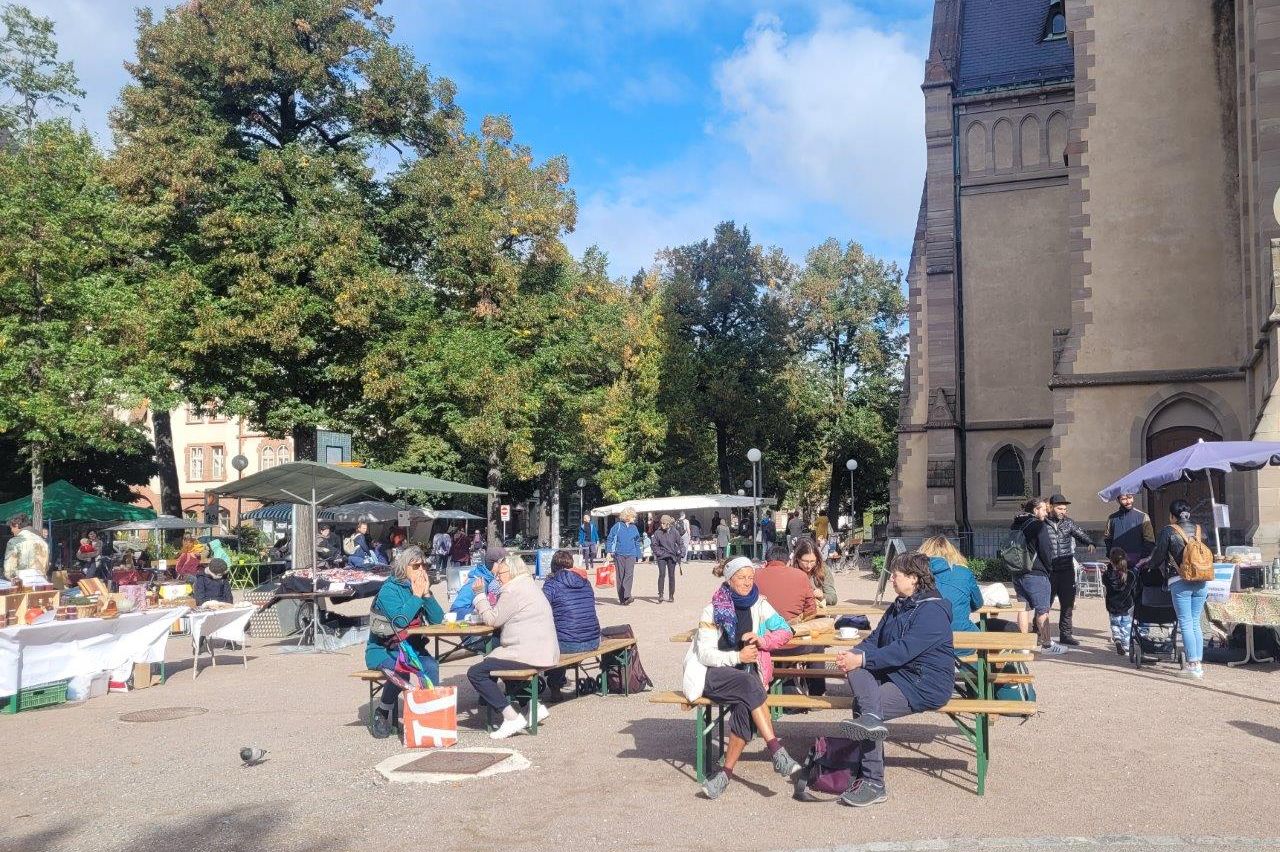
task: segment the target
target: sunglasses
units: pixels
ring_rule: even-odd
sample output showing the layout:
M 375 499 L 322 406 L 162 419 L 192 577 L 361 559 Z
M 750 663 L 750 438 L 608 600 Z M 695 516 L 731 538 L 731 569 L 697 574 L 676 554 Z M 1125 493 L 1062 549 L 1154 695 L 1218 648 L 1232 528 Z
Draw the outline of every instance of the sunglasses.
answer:
M 415 560 L 408 563 L 408 568 L 421 568 L 425 566 L 425 562 L 419 560 Z

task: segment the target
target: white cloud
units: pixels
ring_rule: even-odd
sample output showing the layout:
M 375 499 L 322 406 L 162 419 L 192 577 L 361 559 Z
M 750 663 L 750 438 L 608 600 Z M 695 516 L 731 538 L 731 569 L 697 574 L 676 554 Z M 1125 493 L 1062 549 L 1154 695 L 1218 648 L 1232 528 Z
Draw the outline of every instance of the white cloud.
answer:
M 596 242 L 610 254 L 613 272 L 626 275 L 651 262 L 656 250 L 708 237 L 717 222 L 730 218 L 750 228 L 756 241 L 783 247 L 795 260 L 827 236 L 858 240 L 904 263 L 914 225 L 924 171 L 923 100 L 919 87 L 923 74 L 923 48 L 900 33 L 886 31 L 857 16 L 827 10 L 810 33 L 789 35 L 775 16 L 758 16 L 736 51 L 717 65 L 714 74 L 722 111 L 707 122 L 707 139 L 673 163 L 620 178 L 611 186 L 581 198 L 577 232 L 570 239 L 575 251 Z

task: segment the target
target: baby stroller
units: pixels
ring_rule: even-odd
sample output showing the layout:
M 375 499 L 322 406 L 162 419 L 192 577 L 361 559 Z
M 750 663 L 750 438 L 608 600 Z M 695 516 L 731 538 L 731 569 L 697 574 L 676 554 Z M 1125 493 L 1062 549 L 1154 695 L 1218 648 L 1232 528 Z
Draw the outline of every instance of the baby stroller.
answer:
M 1171 593 L 1166 587 L 1166 579 L 1160 571 L 1140 563 L 1137 567 L 1139 582 L 1138 594 L 1133 611 L 1129 645 L 1129 659 L 1137 669 L 1147 662 L 1177 662 L 1181 668 L 1184 664 L 1184 655 L 1180 646 L 1178 626 Z

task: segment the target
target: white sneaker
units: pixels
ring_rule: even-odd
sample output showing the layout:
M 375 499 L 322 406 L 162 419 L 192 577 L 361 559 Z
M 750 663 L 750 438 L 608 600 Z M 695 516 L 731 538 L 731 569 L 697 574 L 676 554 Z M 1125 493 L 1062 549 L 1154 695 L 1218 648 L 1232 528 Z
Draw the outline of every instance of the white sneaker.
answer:
M 500 726 L 490 733 L 490 738 L 496 740 L 500 740 L 508 738 L 525 730 L 526 726 L 524 718 L 518 716 L 514 719 L 504 720 Z
M 1055 642 L 1054 642 L 1047 646 L 1039 646 L 1039 653 L 1044 655 L 1057 656 L 1066 653 L 1066 649 L 1061 645 Z
M 550 714 L 549 710 L 545 705 L 540 702 L 537 708 L 537 722 L 540 724 L 548 718 Z M 527 725 L 532 726 L 532 719 L 530 718 Z
M 1202 667 L 1197 667 L 1192 670 L 1192 676 L 1196 679 L 1204 679 L 1204 671 Z

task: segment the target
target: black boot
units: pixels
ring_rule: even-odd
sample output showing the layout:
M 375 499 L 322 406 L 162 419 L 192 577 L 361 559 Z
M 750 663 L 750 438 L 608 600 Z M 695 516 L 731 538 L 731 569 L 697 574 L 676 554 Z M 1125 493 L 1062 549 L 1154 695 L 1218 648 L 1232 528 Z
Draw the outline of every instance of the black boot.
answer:
M 1060 612 L 1060 644 L 1068 646 L 1077 646 L 1081 643 L 1072 636 L 1072 626 L 1073 608 L 1063 608 Z

